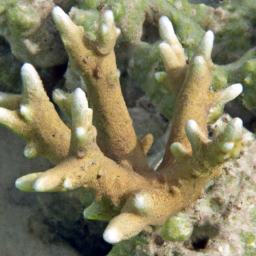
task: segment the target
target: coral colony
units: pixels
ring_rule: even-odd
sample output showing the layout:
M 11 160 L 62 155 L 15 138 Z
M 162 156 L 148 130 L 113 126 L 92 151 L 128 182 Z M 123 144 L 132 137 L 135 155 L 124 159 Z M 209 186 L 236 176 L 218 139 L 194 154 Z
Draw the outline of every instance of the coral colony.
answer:
M 23 65 L 21 72 L 23 87 L 23 95 L 3 94 L 0 111 L 0 123 L 28 141 L 23 154 L 28 158 L 43 156 L 55 163 L 56 167 L 41 173 L 32 173 L 18 179 L 15 186 L 21 190 L 40 192 L 72 190 L 78 188 L 88 188 L 95 192 L 95 202 L 83 211 L 86 218 L 95 219 L 110 220 L 103 236 L 108 243 L 116 243 L 134 236 L 144 230 L 150 230 L 150 226 L 161 226 L 171 217 L 199 198 L 203 193 L 206 183 L 215 176 L 220 174 L 224 161 L 238 156 L 241 144 L 242 122 L 239 118 L 235 118 L 228 123 L 218 127 L 209 138 L 206 123 L 219 117 L 224 104 L 238 96 L 242 91 L 241 84 L 235 84 L 223 90 L 214 93 L 209 90 L 212 84 L 212 67 L 211 54 L 214 38 L 213 31 L 206 32 L 188 64 L 182 47 L 175 34 L 170 20 L 164 16 L 159 19 L 160 36 L 163 41 L 159 46 L 160 55 L 164 63 L 166 71 L 157 73 L 155 78 L 162 81 L 177 97 L 170 135 L 162 162 L 155 172 L 147 165 L 146 155 L 153 142 L 152 135 L 148 135 L 141 141 L 137 138 L 121 92 L 114 50 L 115 43 L 120 31 L 115 25 L 113 13 L 108 9 L 101 13 L 97 38 L 92 40 L 85 36 L 83 27 L 75 25 L 69 17 L 60 7 L 55 7 L 52 12 L 53 17 L 69 57 L 69 68 L 77 69 L 85 82 L 90 103 L 93 108 L 89 108 L 87 99 L 83 90 L 78 88 L 70 95 L 57 88 L 53 93 L 53 99 L 63 112 L 73 120 L 70 130 L 60 118 L 45 92 L 39 76 L 33 66 L 27 63 Z

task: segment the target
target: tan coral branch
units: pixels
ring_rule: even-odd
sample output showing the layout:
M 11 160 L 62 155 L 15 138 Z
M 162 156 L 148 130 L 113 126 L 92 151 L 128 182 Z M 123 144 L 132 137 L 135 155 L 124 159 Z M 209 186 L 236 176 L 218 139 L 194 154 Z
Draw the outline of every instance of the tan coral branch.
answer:
M 36 71 L 32 65 L 27 63 L 22 66 L 21 74 L 23 82 L 23 94 L 19 97 L 12 97 L 9 95 L 1 95 L 6 97 L 14 103 L 12 109 L 16 106 L 17 110 L 10 110 L 3 108 L 0 109 L 0 121 L 2 125 L 6 126 L 13 131 L 24 138 L 28 142 L 24 151 L 25 156 L 29 158 L 39 156 L 43 156 L 49 159 L 55 163 L 58 163 L 65 158 L 69 150 L 70 136 L 71 136 L 70 131 L 59 117 L 53 105 L 50 101 L 43 87 L 42 82 Z M 3 100 L 1 106 L 8 107 Z
M 77 27 L 70 19 L 60 8 L 56 7 L 53 11 L 53 16 L 58 29 L 70 58 L 70 66 L 78 68 L 85 80 L 89 95 L 94 111 L 94 123 L 98 131 L 97 141 L 99 146 L 105 155 L 119 163 L 123 161 L 128 161 L 136 172 L 140 173 L 147 172 L 148 169 L 142 146 L 136 135 L 132 125 L 132 121 L 127 110 L 122 94 L 119 79 L 119 71 L 117 70 L 114 49 L 115 40 L 118 35 L 118 30 L 115 26 L 112 12 L 108 10 L 102 14 L 100 22 L 99 34 L 95 45 L 94 43 L 85 38 L 81 27 Z

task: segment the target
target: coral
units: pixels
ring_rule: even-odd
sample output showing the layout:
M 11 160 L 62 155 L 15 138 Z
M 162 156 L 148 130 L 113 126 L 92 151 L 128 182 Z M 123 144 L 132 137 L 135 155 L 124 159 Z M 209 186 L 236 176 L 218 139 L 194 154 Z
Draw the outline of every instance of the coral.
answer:
M 59 163 L 67 155 L 69 147 L 70 130 L 65 125 L 58 115 L 44 90 L 40 79 L 34 68 L 28 64 L 22 67 L 23 91 L 23 96 L 19 95 L 4 93 L 1 96 L 1 124 L 8 128 L 9 128 L 19 135 L 26 139 L 27 143 L 24 151 L 24 155 L 29 158 L 39 156 L 45 156 L 55 163 Z
M 255 103 L 256 105 L 254 94 L 255 96 L 255 88 L 254 83 L 255 85 L 256 66 L 256 62 L 255 58 L 253 59 L 249 59 L 241 65 L 237 65 L 240 67 L 236 68 L 236 72 L 229 75 L 230 76 L 230 80 L 231 82 L 235 80 L 235 81 L 242 82 L 244 86 L 244 91 L 242 101 L 245 106 L 249 109 L 251 109 L 255 108 Z M 255 52 L 255 49 L 250 50 Z M 240 60 L 236 62 L 240 62 L 242 60 Z
M 233 1 L 224 0 L 220 6 L 216 8 L 212 19 L 209 23 L 207 27 L 212 30 L 217 34 L 215 52 L 214 58 L 217 63 L 222 63 L 224 64 L 235 60 L 244 53 L 255 45 L 255 14 L 256 6 L 255 1 L 251 0 Z M 233 39 L 240 34 L 240 39 L 238 43 L 234 43 Z
M 111 219 L 103 235 L 104 239 L 110 243 L 116 243 L 134 236 L 143 230 L 150 230 L 150 226 L 162 226 L 165 221 L 202 196 L 206 184 L 214 177 L 219 175 L 224 164 L 228 159 L 238 157 L 241 147 L 242 121 L 236 118 L 216 129 L 211 138 L 207 137 L 207 122 L 218 117 L 224 104 L 238 96 L 242 91 L 242 85 L 236 84 L 216 93 L 209 90 L 212 84 L 212 67 L 211 54 L 214 36 L 211 31 L 206 32 L 190 60 L 188 66 L 183 48 L 175 34 L 171 23 L 165 15 L 159 19 L 160 35 L 163 41 L 158 47 L 166 70 L 165 79 L 169 88 L 177 97 L 172 126 L 163 161 L 155 171 L 148 166 L 145 156 L 153 142 L 152 134 L 147 135 L 140 141 L 136 136 L 121 91 L 119 80 L 120 73 L 116 66 L 114 47 L 120 31 L 115 25 L 113 12 L 107 9 L 101 12 L 97 37 L 93 39 L 84 35 L 83 27 L 77 26 L 61 8 L 55 7 L 52 12 L 53 18 L 69 56 L 69 69 L 77 71 L 84 81 L 92 109 L 89 106 L 85 93 L 79 87 L 70 95 L 59 89 L 54 91 L 53 98 L 66 115 L 71 118 L 71 129 L 69 129 L 59 117 L 44 91 L 40 78 L 31 64 L 24 64 L 21 73 L 24 87 L 22 96 L 4 94 L 0 110 L 0 123 L 28 140 L 24 153 L 27 157 L 44 156 L 56 163 L 56 167 L 42 173 L 31 173 L 16 180 L 16 187 L 22 190 L 40 192 L 72 190 L 76 188 L 90 188 L 95 194 L 95 202 L 84 211 L 84 217 L 95 219 Z M 12 109 L 4 102 L 13 102 Z
M 126 73 L 128 67 L 128 72 L 131 78 L 136 80 L 141 88 L 145 91 L 147 95 L 159 109 L 162 114 L 170 120 L 173 116 L 175 96 L 159 80 L 155 81 L 154 76 L 156 71 L 163 69 L 163 64 L 158 53 L 159 36 L 156 33 L 157 22 L 160 16 L 166 15 L 172 22 L 188 57 L 190 59 L 203 34 L 205 29 L 211 29 L 215 32 L 217 43 L 213 50 L 213 60 L 219 64 L 214 66 L 213 71 L 213 82 L 212 89 L 216 91 L 225 88 L 233 83 L 233 77 L 237 75 L 237 70 L 240 70 L 240 74 L 239 81 L 243 82 L 248 75 L 251 79 L 251 83 L 255 82 L 254 76 L 255 70 L 248 71 L 243 69 L 244 63 L 249 60 L 255 59 L 255 50 L 251 49 L 254 45 L 255 37 L 255 28 L 254 16 L 255 5 L 254 1 L 243 1 L 243 8 L 240 8 L 240 1 L 223 1 L 216 10 L 203 4 L 197 5 L 192 5 L 185 1 L 137 1 L 131 5 L 129 1 L 94 1 L 93 4 L 81 1 L 78 1 L 78 5 L 72 8 L 69 14 L 76 24 L 81 25 L 85 28 L 87 37 L 95 39 L 98 26 L 99 9 L 107 6 L 113 10 L 117 25 L 122 30 L 122 35 L 118 42 L 116 49 L 126 47 L 128 52 L 117 54 L 117 58 L 121 73 Z M 253 89 L 245 88 L 243 102 L 249 110 L 255 107 L 254 103 L 247 97 Z M 129 66 L 125 67 L 128 58 Z M 232 60 L 234 63 L 227 65 L 223 65 L 231 62 Z M 242 57 L 238 62 L 234 62 L 240 57 Z M 172 102 L 170 105 L 170 98 L 172 98 Z M 256 98 L 252 96 L 249 98 Z
M 133 240 L 124 241 L 114 246 L 108 256 L 123 255 L 157 255 L 161 256 L 168 255 L 189 255 L 196 256 L 209 255 L 228 256 L 233 255 L 237 256 L 242 255 L 255 255 L 256 250 L 255 245 L 255 182 L 255 152 L 256 146 L 253 133 L 243 130 L 242 141 L 245 145 L 241 157 L 233 162 L 226 162 L 221 175 L 212 180 L 206 185 L 204 195 L 196 203 L 189 206 L 184 211 L 173 217 L 164 225 L 162 229 L 156 229 L 154 233 L 150 235 L 144 233 L 139 236 L 134 237 Z M 193 232 L 189 239 L 186 238 L 178 243 L 173 235 L 180 236 L 184 234 L 183 226 L 191 227 L 191 222 L 193 225 Z M 212 127 L 219 126 L 221 122 L 228 123 L 231 119 L 226 114 Z M 164 236 L 164 232 L 171 234 L 166 241 L 161 240 L 160 236 Z M 171 230 L 167 229 L 168 224 L 177 218 Z M 179 225 L 180 221 L 184 225 L 180 225 Z
M 51 12 L 54 5 L 54 1 L 20 1 L 14 0 L 12 1 L 1 1 L 0 8 L 0 20 L 1 18 L 0 27 L 0 35 L 8 41 L 11 46 L 12 54 L 18 59 L 23 62 L 29 62 L 33 65 L 46 68 L 47 67 L 51 67 L 65 63 L 67 58 L 65 51 L 57 32 L 53 21 L 51 17 Z
M 139 86 L 143 89 L 164 116 L 169 119 L 173 117 L 174 103 L 170 104 L 169 98 L 176 99 L 166 87 L 158 86 L 162 83 L 153 79 L 156 71 L 163 70 L 163 64 L 159 56 L 157 46 L 160 42 L 157 30 L 159 16 L 166 15 L 171 21 L 189 59 L 192 55 L 206 29 L 212 29 L 216 36 L 215 45 L 212 56 L 214 61 L 219 64 L 213 67 L 213 89 L 217 91 L 231 85 L 238 69 L 240 70 L 239 82 L 250 78 L 253 84 L 255 80 L 255 70 L 244 69 L 244 62 L 255 58 L 255 51 L 250 50 L 255 44 L 255 0 L 231 1 L 222 1 L 215 9 L 203 4 L 191 4 L 184 0 L 177 1 L 171 0 L 154 1 L 150 0 L 142 0 L 131 3 L 126 0 L 115 1 L 111 0 L 97 1 L 72 0 L 66 1 L 59 0 L 35 1 L 23 1 L 13 0 L 11 1 L 3 1 L 0 6 L 0 14 L 1 34 L 10 44 L 13 55 L 21 61 L 30 63 L 37 67 L 51 67 L 66 63 L 67 57 L 64 48 L 50 14 L 55 3 L 64 9 L 75 23 L 84 27 L 86 36 L 93 41 L 97 37 L 98 24 L 101 9 L 110 8 L 113 12 L 117 26 L 122 30 L 122 35 L 117 41 L 116 49 L 118 66 L 121 72 L 123 86 L 137 81 Z M 74 69 L 68 68 L 66 75 L 66 87 L 71 91 L 81 86 L 81 78 Z M 248 94 L 255 91 L 247 86 L 244 91 L 245 96 L 242 100 L 246 107 L 250 110 L 255 107 L 255 103 Z M 229 69 L 235 65 L 227 65 L 245 55 L 248 57 L 241 59 L 237 67 Z M 151 45 L 146 43 L 156 43 Z
M 216 36 L 217 45 L 214 51 L 213 55 L 218 58 L 218 63 L 226 64 L 228 58 L 234 60 L 238 58 L 229 56 L 231 53 L 238 56 L 253 47 L 253 41 L 255 38 L 254 18 L 255 2 L 252 0 L 243 0 L 243 8 L 239 8 L 242 1 L 222 1 L 216 9 L 203 4 L 191 4 L 185 0 L 176 1 L 172 0 L 164 0 L 158 1 L 146 0 L 142 0 L 131 3 L 125 0 L 111 1 L 113 0 L 95 1 L 86 1 L 80 0 L 71 10 L 70 16 L 76 23 L 87 28 L 91 36 L 95 36 L 95 28 L 97 28 L 99 11 L 104 7 L 108 7 L 112 9 L 118 26 L 122 31 L 122 40 L 135 45 L 146 39 L 143 35 L 143 24 L 152 27 L 157 26 L 157 21 L 160 16 L 165 15 L 169 17 L 173 24 L 177 34 L 181 39 L 183 45 L 187 51 L 188 55 L 191 56 L 206 29 L 211 29 L 215 32 Z M 234 42 L 235 37 L 244 35 L 240 42 Z M 151 31 L 150 40 L 155 36 Z M 226 40 L 222 40 L 223 36 Z M 222 54 L 218 54 L 221 50 Z

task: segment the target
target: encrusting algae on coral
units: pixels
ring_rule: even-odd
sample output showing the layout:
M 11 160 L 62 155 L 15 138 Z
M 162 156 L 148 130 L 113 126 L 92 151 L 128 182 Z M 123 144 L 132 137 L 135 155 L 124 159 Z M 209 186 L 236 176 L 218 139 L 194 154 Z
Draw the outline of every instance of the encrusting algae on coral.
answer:
M 240 139 L 242 132 L 242 121 L 238 118 L 233 119 L 229 124 L 218 127 L 210 139 L 207 135 L 207 123 L 218 118 L 225 103 L 238 96 L 242 91 L 241 84 L 235 84 L 224 90 L 214 93 L 209 90 L 212 84 L 211 70 L 213 66 L 211 55 L 214 37 L 211 31 L 206 32 L 188 65 L 183 49 L 173 30 L 172 24 L 166 16 L 159 19 L 160 35 L 163 41 L 158 47 L 167 72 L 158 74 L 156 78 L 164 77 L 164 81 L 177 96 L 176 106 L 170 134 L 163 161 L 155 171 L 148 166 L 145 156 L 152 143 L 152 136 L 148 135 L 141 141 L 137 138 L 122 95 L 119 80 L 119 72 L 116 66 L 114 46 L 120 31 L 115 25 L 112 10 L 106 10 L 101 14 L 97 38 L 94 42 L 86 38 L 82 27 L 76 26 L 60 7 L 54 7 L 52 14 L 69 57 L 69 67 L 78 70 L 84 79 L 92 108 L 89 108 L 85 93 L 79 88 L 69 95 L 60 90 L 55 90 L 53 98 L 63 112 L 70 116 L 72 120 L 71 131 L 59 117 L 44 91 L 40 78 L 31 64 L 24 64 L 21 73 L 24 87 L 22 97 L 4 93 L 0 111 L 0 123 L 26 139 L 27 145 L 24 152 L 26 157 L 44 156 L 55 162 L 57 166 L 45 172 L 28 174 L 16 180 L 16 187 L 25 191 L 47 192 L 52 191 L 66 191 L 81 187 L 93 190 L 95 194 L 95 202 L 84 211 L 84 217 L 95 219 L 106 219 L 110 221 L 102 237 L 109 243 L 116 243 L 134 236 L 143 230 L 148 230 L 151 225 L 159 226 L 164 224 L 168 219 L 190 204 L 196 201 L 203 193 L 206 183 L 215 176 L 220 175 L 224 161 L 239 155 Z M 13 101 L 13 106 L 5 105 L 6 100 Z

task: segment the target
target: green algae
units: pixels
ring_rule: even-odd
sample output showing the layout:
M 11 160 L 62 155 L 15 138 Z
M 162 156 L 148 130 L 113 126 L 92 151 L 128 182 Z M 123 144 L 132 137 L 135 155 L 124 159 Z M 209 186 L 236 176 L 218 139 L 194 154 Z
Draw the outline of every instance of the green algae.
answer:
M 183 214 L 179 214 L 179 215 L 171 217 L 171 218 L 167 220 L 162 228 L 161 235 L 163 239 L 170 241 L 178 242 L 179 241 L 184 241 L 188 239 L 189 239 L 192 234 L 193 230 L 193 225 Z
M 256 235 L 254 233 L 250 232 L 242 231 L 239 236 L 240 236 L 241 241 L 244 243 L 244 253 L 243 255 L 247 256 L 251 256 L 255 255 L 256 251 Z
M 13 7 L 8 9 L 5 14 L 7 19 L 8 28 L 14 33 L 20 34 L 26 32 L 32 28 L 37 24 L 40 22 L 40 18 L 38 14 L 35 9 L 31 6 L 25 5 L 16 5 Z

